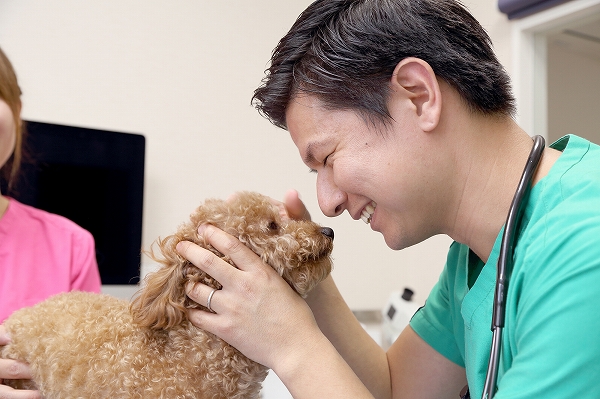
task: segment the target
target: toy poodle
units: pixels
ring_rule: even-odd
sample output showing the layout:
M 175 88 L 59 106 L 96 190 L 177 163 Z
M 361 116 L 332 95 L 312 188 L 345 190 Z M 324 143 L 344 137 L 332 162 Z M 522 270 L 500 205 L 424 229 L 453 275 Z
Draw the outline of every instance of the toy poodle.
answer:
M 198 398 L 225 399 L 258 398 L 268 368 L 249 359 L 221 339 L 192 325 L 186 317 L 186 308 L 205 306 L 193 302 L 186 295 L 185 288 L 188 281 L 201 282 L 218 289 L 222 287 L 218 282 L 192 265 L 175 250 L 176 244 L 183 240 L 193 241 L 232 263 L 197 235 L 200 224 L 212 224 L 235 236 L 278 272 L 300 296 L 304 296 L 330 273 L 333 231 L 310 221 L 292 220 L 282 217 L 279 210 L 268 197 L 253 192 L 241 192 L 228 201 L 209 199 L 191 215 L 191 220 L 181 226 L 176 233 L 156 242 L 161 252 L 158 256 L 151 250 L 148 254 L 162 265 L 159 269 L 145 278 L 140 289 L 131 302 L 105 295 L 79 292 L 59 294 L 35 306 L 18 310 L 3 323 L 13 341 L 1 349 L 0 357 L 20 360 L 29 363 L 34 376 L 32 381 L 20 380 L 4 381 L 17 388 L 37 388 L 46 399 L 95 398 Z

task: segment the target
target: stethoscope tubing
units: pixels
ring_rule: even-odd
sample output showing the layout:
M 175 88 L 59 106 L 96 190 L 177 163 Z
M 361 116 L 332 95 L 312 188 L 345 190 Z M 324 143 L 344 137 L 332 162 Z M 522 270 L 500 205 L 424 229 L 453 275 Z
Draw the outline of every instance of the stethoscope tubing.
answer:
M 497 264 L 497 277 L 494 297 L 492 317 L 492 340 L 485 383 L 481 399 L 492 399 L 495 393 L 499 365 L 502 336 L 502 328 L 504 327 L 506 307 L 506 299 L 509 278 L 512 271 L 512 262 L 515 240 L 515 234 L 525 200 L 528 195 L 532 180 L 541 159 L 545 144 L 544 138 L 538 135 L 533 137 L 534 143 L 523 171 L 517 188 L 509 209 L 500 247 L 500 252 Z

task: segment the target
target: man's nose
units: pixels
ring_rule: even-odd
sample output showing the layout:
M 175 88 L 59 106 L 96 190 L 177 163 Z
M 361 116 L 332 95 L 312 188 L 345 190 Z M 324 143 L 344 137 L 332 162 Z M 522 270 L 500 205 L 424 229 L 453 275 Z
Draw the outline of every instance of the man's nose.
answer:
M 321 171 L 317 177 L 317 195 L 320 208 L 325 215 L 329 217 L 334 217 L 340 215 L 345 209 L 345 205 L 347 197 L 345 193 L 337 188 L 333 181 L 330 171 Z

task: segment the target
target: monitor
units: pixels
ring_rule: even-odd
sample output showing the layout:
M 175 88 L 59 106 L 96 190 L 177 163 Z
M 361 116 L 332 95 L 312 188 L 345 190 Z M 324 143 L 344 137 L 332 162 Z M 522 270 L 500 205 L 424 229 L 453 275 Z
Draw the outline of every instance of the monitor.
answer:
M 102 284 L 138 284 L 140 275 L 145 148 L 144 135 L 30 121 L 25 121 L 24 157 L 18 177 L 7 193 L 6 182 L 2 182 L 2 192 L 28 205 L 64 216 L 89 231 L 95 238 L 96 253 Z

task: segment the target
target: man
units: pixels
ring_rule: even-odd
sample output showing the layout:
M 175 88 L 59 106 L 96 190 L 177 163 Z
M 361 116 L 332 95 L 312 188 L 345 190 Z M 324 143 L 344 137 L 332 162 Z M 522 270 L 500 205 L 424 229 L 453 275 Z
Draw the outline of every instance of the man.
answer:
M 346 305 L 330 277 L 306 298 L 317 325 L 303 303 L 293 296 L 260 260 L 233 238 L 210 226 L 201 230 L 214 246 L 229 254 L 239 269 L 233 269 L 192 244 L 180 244 L 181 253 L 224 285 L 211 299 L 215 314 L 191 310 L 190 317 L 195 324 L 222 337 L 250 357 L 274 369 L 295 398 L 335 397 L 354 398 L 456 398 L 468 381 L 471 397 L 481 397 L 490 352 L 492 309 L 498 257 L 504 223 L 533 143 L 530 137 L 513 121 L 514 103 L 506 73 L 496 58 L 486 32 L 459 2 L 448 0 L 321 0 L 309 6 L 275 48 L 267 76 L 252 98 L 259 111 L 277 126 L 287 129 L 306 165 L 317 172 L 317 194 L 322 213 L 333 218 L 346 211 L 355 219 L 363 218 L 373 230 L 381 233 L 390 249 L 400 250 L 440 233 L 454 238 L 445 269 L 425 305 L 386 354 L 369 338 Z M 593 397 L 600 372 L 600 348 L 593 333 L 600 327 L 600 297 L 593 281 L 600 279 L 600 174 L 600 148 L 573 135 L 559 142 L 556 149 L 544 149 L 520 223 L 510 283 L 496 397 Z M 281 207 L 292 217 L 303 217 L 307 212 L 295 192 L 290 192 Z M 211 289 L 198 283 L 188 295 L 203 304 Z

